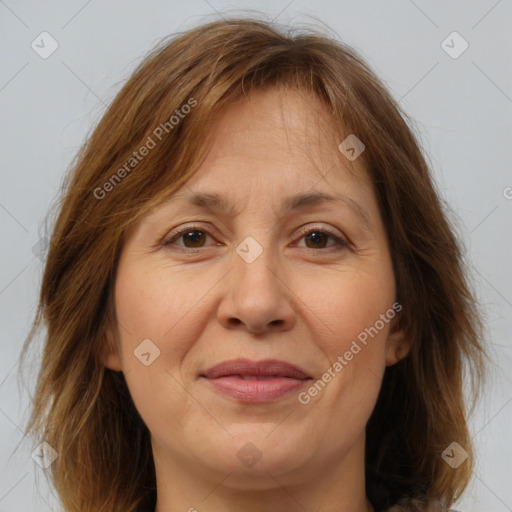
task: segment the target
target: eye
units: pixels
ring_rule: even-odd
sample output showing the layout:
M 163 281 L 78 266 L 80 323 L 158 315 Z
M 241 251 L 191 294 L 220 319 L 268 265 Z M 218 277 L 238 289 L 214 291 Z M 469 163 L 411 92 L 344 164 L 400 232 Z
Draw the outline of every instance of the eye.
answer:
M 306 244 L 306 248 L 313 249 L 326 249 L 325 245 L 326 245 L 328 239 L 332 239 L 334 242 L 334 248 L 332 245 L 330 249 L 339 250 L 349 246 L 348 242 L 345 241 L 340 238 L 334 233 L 324 228 L 306 228 L 301 231 L 301 239 L 305 238 Z
M 200 226 L 188 226 L 173 231 L 162 243 L 162 245 L 178 251 L 189 252 L 198 252 L 196 250 L 203 248 L 207 238 L 214 238 L 205 230 L 200 228 Z M 306 228 L 301 231 L 301 236 L 298 240 L 305 239 L 307 249 L 328 250 L 338 250 L 343 249 L 349 246 L 348 242 L 344 241 L 334 233 L 324 228 Z M 331 247 L 325 247 L 330 238 L 334 243 Z M 174 243 L 179 240 L 183 241 L 184 245 Z
M 207 237 L 210 236 L 207 231 L 201 229 L 197 226 L 188 226 L 174 231 L 163 241 L 162 245 L 166 246 L 175 245 L 174 242 L 181 238 L 184 241 L 185 245 L 177 245 L 178 248 L 182 248 L 186 251 L 188 249 L 197 249 L 201 248 Z

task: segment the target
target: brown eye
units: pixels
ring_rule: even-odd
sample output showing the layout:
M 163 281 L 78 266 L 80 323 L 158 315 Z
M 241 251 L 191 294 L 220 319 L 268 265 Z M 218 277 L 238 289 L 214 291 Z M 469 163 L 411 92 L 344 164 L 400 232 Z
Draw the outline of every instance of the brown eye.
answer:
M 201 248 L 205 245 L 206 239 L 209 236 L 207 232 L 202 230 L 188 227 L 178 231 L 172 233 L 170 237 L 163 242 L 163 246 L 172 245 L 177 245 L 177 247 L 181 247 L 187 249 L 194 249 Z M 183 244 L 173 244 L 178 240 L 182 240 Z
M 307 235 L 305 237 L 306 241 L 306 245 L 310 248 L 324 248 L 327 241 L 330 236 L 324 232 L 318 231 L 312 231 Z M 313 245 L 311 246 L 307 245 L 309 241 Z
M 185 232 L 181 236 L 184 241 L 189 241 L 191 245 L 187 245 L 185 242 L 185 246 L 194 248 L 198 246 L 202 246 L 202 243 L 204 243 L 205 237 L 205 233 L 201 231 L 197 230 L 194 230 Z
M 198 250 L 207 247 L 207 237 L 214 238 L 205 230 L 193 227 L 185 227 L 171 233 L 167 239 L 161 244 L 177 251 Z M 350 245 L 348 243 L 328 230 L 316 228 L 310 228 L 302 231 L 300 240 L 305 239 L 305 248 L 320 251 L 328 251 L 344 249 Z M 181 241 L 181 243 L 176 242 Z
M 349 246 L 348 243 L 328 230 L 316 228 L 310 228 L 302 231 L 301 236 L 301 240 L 304 239 L 306 248 L 310 249 L 327 250 L 334 250 L 343 249 Z M 327 248 L 330 239 L 334 242 Z

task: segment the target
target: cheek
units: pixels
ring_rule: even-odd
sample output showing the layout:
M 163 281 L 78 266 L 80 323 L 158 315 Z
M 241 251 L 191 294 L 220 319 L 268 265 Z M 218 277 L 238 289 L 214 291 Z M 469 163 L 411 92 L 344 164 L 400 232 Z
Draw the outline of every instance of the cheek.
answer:
M 166 423 L 177 421 L 193 403 L 184 396 L 181 372 L 184 359 L 196 342 L 210 317 L 206 314 L 207 300 L 205 296 L 220 278 L 203 274 L 199 280 L 192 270 L 183 271 L 163 266 L 143 267 L 134 263 L 119 264 L 115 289 L 115 303 L 121 341 L 121 364 L 130 393 L 139 412 L 148 425 L 157 428 L 165 418 Z M 169 409 L 174 412 L 171 418 L 168 413 Z
M 301 398 L 302 403 L 316 404 L 323 410 L 330 410 L 331 419 L 336 418 L 335 424 L 342 424 L 355 435 L 364 426 L 374 407 L 380 388 L 381 380 L 385 367 L 386 343 L 391 321 L 395 314 L 392 308 L 395 296 L 394 278 L 389 266 L 384 261 L 370 272 L 355 268 L 350 272 L 334 275 L 327 286 L 324 282 L 321 294 L 315 294 L 315 304 L 309 303 L 320 321 L 317 342 L 326 357 L 327 362 L 322 375 L 316 375 L 316 380 Z
M 192 270 L 178 270 L 161 266 L 143 269 L 135 265 L 120 266 L 116 282 L 115 298 L 117 315 L 121 328 L 123 352 L 130 353 L 145 339 L 151 339 L 165 355 L 166 360 L 169 357 L 177 358 L 180 354 L 192 341 L 201 330 L 203 321 L 207 321 L 207 317 L 197 314 L 205 305 L 204 297 L 219 279 L 203 274 L 199 280 Z
M 187 314 L 198 301 L 196 292 L 185 286 L 181 281 L 160 275 L 133 272 L 127 267 L 119 272 L 116 287 L 116 305 L 121 341 L 121 365 L 131 397 L 139 414 L 152 433 L 180 429 L 180 418 L 187 416 L 187 409 L 192 406 L 184 391 L 179 372 L 182 362 L 198 335 L 196 326 L 192 325 Z
M 311 300 L 309 306 L 314 310 L 324 327 L 325 337 L 323 342 L 326 353 L 333 355 L 341 355 L 350 350 L 353 342 L 358 342 L 364 350 L 357 354 L 357 359 L 364 359 L 371 356 L 370 352 L 383 354 L 385 347 L 385 341 L 389 328 L 389 317 L 386 322 L 386 314 L 393 305 L 395 296 L 394 277 L 388 266 L 385 261 L 371 272 L 354 269 L 350 272 L 344 272 L 333 275 L 331 280 L 324 282 L 320 293 L 316 293 Z

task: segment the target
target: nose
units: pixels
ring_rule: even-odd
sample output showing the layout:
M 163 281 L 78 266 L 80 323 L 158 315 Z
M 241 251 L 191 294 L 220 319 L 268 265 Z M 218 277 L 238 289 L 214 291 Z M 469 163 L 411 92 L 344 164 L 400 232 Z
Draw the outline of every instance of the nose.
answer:
M 264 250 L 255 260 L 250 263 L 236 253 L 233 256 L 233 267 L 224 280 L 224 285 L 222 299 L 217 312 L 218 321 L 227 329 L 235 329 L 246 330 L 253 334 L 260 334 L 270 331 L 286 331 L 292 329 L 296 318 L 293 302 L 294 293 L 282 272 L 278 268 L 277 258 L 273 258 L 270 251 Z

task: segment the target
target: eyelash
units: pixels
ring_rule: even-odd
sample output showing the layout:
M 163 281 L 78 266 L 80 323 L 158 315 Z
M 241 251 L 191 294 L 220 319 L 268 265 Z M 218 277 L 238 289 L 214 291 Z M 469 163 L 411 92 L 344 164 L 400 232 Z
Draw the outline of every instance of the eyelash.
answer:
M 182 228 L 171 233 L 162 243 L 163 246 L 175 251 L 187 253 L 196 253 L 205 248 L 204 247 L 190 248 L 179 246 L 169 247 L 184 234 L 187 234 L 191 232 L 198 231 L 207 235 L 213 238 L 211 234 L 200 226 L 193 225 Z M 328 252 L 338 251 L 348 247 L 349 243 L 343 240 L 331 231 L 325 228 L 316 228 L 305 228 L 300 231 L 300 238 L 299 240 L 312 233 L 321 233 L 326 235 L 335 240 L 337 247 L 332 247 L 316 249 L 314 248 L 303 247 L 303 249 L 308 249 L 317 252 L 321 251 Z

